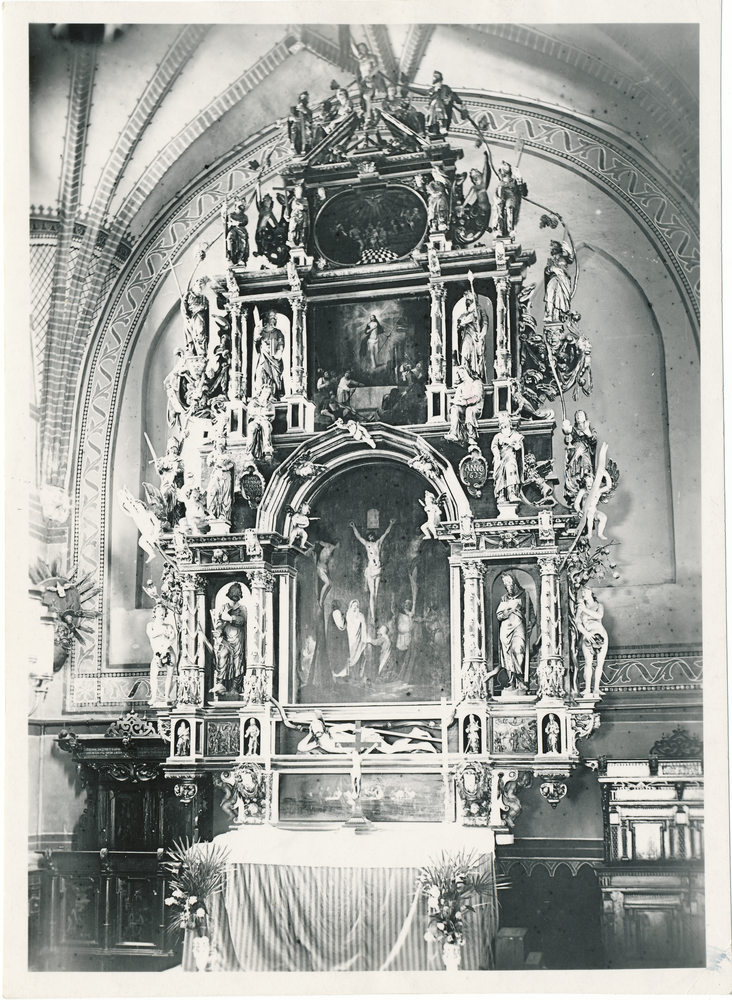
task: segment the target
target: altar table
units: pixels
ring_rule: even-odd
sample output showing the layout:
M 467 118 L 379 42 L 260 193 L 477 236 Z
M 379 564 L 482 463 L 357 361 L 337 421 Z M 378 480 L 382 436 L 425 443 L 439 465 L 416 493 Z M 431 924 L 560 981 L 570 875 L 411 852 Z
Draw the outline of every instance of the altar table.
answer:
M 493 870 L 493 842 L 490 830 L 447 829 L 441 824 L 400 824 L 362 837 L 347 828 L 298 831 L 267 827 L 244 827 L 215 839 L 229 848 L 231 863 L 223 891 L 210 900 L 211 971 L 383 971 L 442 970 L 441 947 L 423 938 L 427 927 L 427 901 L 416 888 L 418 868 L 444 850 L 480 848 L 482 870 Z M 495 900 L 475 900 L 476 913 L 465 913 L 465 944 L 462 950 L 461 969 L 492 969 L 491 944 L 496 931 Z M 184 969 L 194 969 L 188 941 L 184 953 Z

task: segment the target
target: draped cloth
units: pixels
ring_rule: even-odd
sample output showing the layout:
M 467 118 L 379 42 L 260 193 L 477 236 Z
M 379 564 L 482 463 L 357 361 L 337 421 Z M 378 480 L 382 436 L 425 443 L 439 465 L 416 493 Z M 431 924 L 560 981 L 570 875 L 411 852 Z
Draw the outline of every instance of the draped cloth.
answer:
M 424 939 L 427 923 L 427 901 L 416 888 L 417 867 L 358 867 L 338 866 L 262 864 L 232 864 L 227 872 L 224 889 L 210 901 L 211 971 L 442 971 L 441 946 Z M 488 969 L 493 967 L 491 946 L 496 930 L 496 900 L 472 900 L 477 912 L 464 914 L 465 943 L 462 950 L 461 969 Z M 194 969 L 189 940 L 185 943 L 183 968 Z M 481 856 L 483 870 L 493 871 L 493 853 Z M 359 838 L 349 831 L 357 856 Z

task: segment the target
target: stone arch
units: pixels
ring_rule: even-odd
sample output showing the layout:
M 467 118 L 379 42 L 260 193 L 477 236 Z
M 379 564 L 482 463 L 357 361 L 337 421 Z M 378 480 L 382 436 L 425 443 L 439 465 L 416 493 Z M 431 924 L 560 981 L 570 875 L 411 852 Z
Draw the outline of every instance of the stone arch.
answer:
M 425 450 L 432 462 L 432 474 L 423 477 L 434 492 L 446 494 L 444 505 L 445 521 L 459 522 L 461 517 L 470 515 L 470 505 L 457 476 L 450 463 L 422 438 L 419 450 L 417 442 L 421 435 L 382 423 L 368 424 L 368 432 L 377 446 L 374 448 L 364 441 L 355 441 L 347 431 L 339 429 L 324 432 L 315 441 L 305 443 L 295 450 L 288 459 L 279 466 L 268 483 L 258 511 L 257 528 L 260 533 L 275 533 L 287 537 L 289 526 L 288 507 L 296 508 L 303 503 L 315 504 L 318 496 L 333 475 L 354 467 L 376 462 L 393 462 L 409 468 L 411 462 Z M 295 472 L 298 464 L 306 461 L 325 468 L 317 476 L 303 481 Z

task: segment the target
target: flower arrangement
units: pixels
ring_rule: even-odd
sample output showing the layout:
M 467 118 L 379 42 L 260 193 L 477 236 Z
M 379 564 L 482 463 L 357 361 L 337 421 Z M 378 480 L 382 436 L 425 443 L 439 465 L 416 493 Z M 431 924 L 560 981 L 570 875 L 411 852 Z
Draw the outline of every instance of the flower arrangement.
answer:
M 463 944 L 463 915 L 468 912 L 474 912 L 475 908 L 469 901 L 471 896 L 491 900 L 487 905 L 494 905 L 494 894 L 499 887 L 494 874 L 480 870 L 481 858 L 473 853 L 459 852 L 453 857 L 444 851 L 437 860 L 420 869 L 417 879 L 418 884 L 428 901 L 429 921 L 425 939 L 459 947 Z
M 203 937 L 207 926 L 209 897 L 222 888 L 228 856 L 227 851 L 218 845 L 198 842 L 191 843 L 187 840 L 177 842 L 168 852 L 170 860 L 163 865 L 169 874 L 171 893 L 165 900 L 166 905 L 175 908 L 173 928 L 179 932 L 189 929 Z

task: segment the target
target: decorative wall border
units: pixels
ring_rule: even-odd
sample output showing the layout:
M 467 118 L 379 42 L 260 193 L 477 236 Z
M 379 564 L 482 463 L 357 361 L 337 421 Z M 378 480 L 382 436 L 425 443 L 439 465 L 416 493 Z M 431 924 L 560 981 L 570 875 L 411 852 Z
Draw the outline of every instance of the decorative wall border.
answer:
M 281 130 L 271 126 L 254 136 L 203 176 L 196 178 L 170 209 L 137 244 L 123 270 L 88 348 L 76 429 L 73 527 L 68 563 L 97 576 L 104 596 L 108 565 L 106 517 L 112 498 L 108 497 L 112 440 L 117 426 L 120 389 L 130 353 L 152 299 L 165 276 L 163 268 L 172 252 L 178 258 L 220 212 L 224 198 L 253 186 L 255 175 L 247 165 L 253 158 L 268 165 L 264 181 L 280 172 L 293 154 Z M 612 195 L 665 250 L 667 267 L 684 294 L 694 329 L 697 325 L 699 253 L 698 240 L 683 197 L 672 197 L 673 182 L 662 178 L 660 170 L 632 158 L 617 136 L 598 129 L 593 133 L 586 122 L 524 108 L 518 101 L 513 107 L 476 94 L 466 99 L 475 115 L 486 115 L 491 138 L 502 144 L 513 143 L 521 136 L 532 151 L 549 159 L 556 159 L 587 178 Z M 96 623 L 96 641 L 78 652 L 67 667 L 66 710 L 101 709 L 114 703 L 103 700 L 104 636 L 109 616 L 101 596 L 103 616 Z M 84 698 L 77 697 L 77 683 L 83 680 Z M 468 129 L 459 128 L 457 134 L 468 138 Z M 94 686 L 96 698 L 89 697 Z

